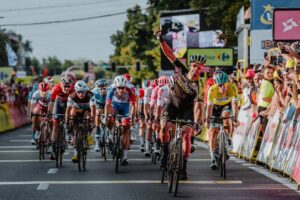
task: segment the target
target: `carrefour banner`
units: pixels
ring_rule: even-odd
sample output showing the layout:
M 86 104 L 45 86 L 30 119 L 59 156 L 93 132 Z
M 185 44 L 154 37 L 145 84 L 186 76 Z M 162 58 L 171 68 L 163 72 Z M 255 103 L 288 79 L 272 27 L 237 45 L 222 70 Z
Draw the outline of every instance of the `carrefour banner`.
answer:
M 233 49 L 231 48 L 190 48 L 188 49 L 187 58 L 187 63 L 189 64 L 191 59 L 193 59 L 193 57 L 197 55 L 201 55 L 205 57 L 206 59 L 206 66 L 233 66 Z
M 298 0 L 252 0 L 251 3 L 251 28 L 252 30 L 257 29 L 272 29 L 273 13 L 274 8 L 300 8 L 300 1 Z

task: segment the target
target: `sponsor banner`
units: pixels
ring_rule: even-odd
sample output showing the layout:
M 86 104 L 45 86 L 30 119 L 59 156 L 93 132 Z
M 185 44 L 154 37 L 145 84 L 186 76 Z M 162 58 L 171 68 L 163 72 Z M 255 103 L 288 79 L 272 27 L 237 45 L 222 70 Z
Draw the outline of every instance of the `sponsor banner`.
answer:
M 6 105 L 8 104 L 0 104 L 0 132 L 1 132 L 15 128 L 13 126 L 13 121 L 12 123 L 11 117 L 8 106 Z
M 13 73 L 13 68 L 11 67 L 0 67 L 0 80 L 1 82 L 10 81 L 11 77 L 11 76 Z
M 270 48 L 273 47 L 272 36 L 272 30 L 252 30 L 250 33 L 251 37 L 250 54 L 250 63 L 253 64 L 263 64 L 264 62 L 264 57 L 265 53 L 267 53 Z
M 206 59 L 206 66 L 233 66 L 233 49 L 231 48 L 189 48 L 187 54 L 187 63 L 189 64 L 191 59 L 195 56 L 200 55 L 204 56 Z
M 252 0 L 251 3 L 251 28 L 252 30 L 257 29 L 272 29 L 273 16 L 273 12 L 274 8 L 300 8 L 300 1 L 298 0 L 287 0 L 289 1 L 283 0 L 275 0 L 277 1 L 271 0 Z
M 243 141 L 245 142 L 245 148 L 243 154 L 243 156 L 249 159 L 251 158 L 252 160 L 253 156 L 257 142 L 257 141 L 259 135 L 260 125 L 260 118 L 258 118 L 252 125 L 250 131 L 249 129 L 248 137 L 244 139 L 247 139 Z
M 275 9 L 273 13 L 273 40 L 280 41 L 296 41 L 300 40 L 300 9 Z
M 279 153 L 274 162 L 273 168 L 274 168 L 282 172 L 285 165 L 287 160 L 289 160 L 289 158 L 287 158 L 290 148 L 291 150 L 291 145 L 295 135 L 293 130 L 292 123 L 289 123 L 289 127 L 288 128 L 285 132 L 285 137 L 283 137 L 282 145 L 280 149 Z
M 285 174 L 292 175 L 292 174 L 295 164 L 298 153 L 298 149 L 300 148 L 300 123 L 298 123 L 296 127 L 296 129 L 294 133 L 294 139 L 292 141 L 291 147 L 289 152 L 287 156 L 287 160 L 283 170 Z M 298 119 L 299 120 L 300 116 Z
M 23 125 L 27 123 L 28 123 L 27 115 L 26 114 L 26 110 L 24 106 L 18 106 L 11 104 L 9 104 L 8 107 L 9 107 L 9 111 L 11 114 L 11 119 L 13 123 L 13 127 L 15 128 Z
M 265 131 L 263 136 L 261 145 L 258 153 L 257 160 L 261 162 L 266 163 L 268 159 L 272 149 L 277 132 L 280 125 L 280 111 L 278 110 L 276 110 L 275 114 L 269 120 Z
M 295 166 L 294 167 L 293 176 L 292 176 L 295 181 L 299 184 L 300 184 L 300 148 L 298 145 L 298 152 L 297 150 L 298 154 L 296 160 Z
M 250 127 L 251 123 L 251 117 L 249 117 L 250 110 L 244 110 L 243 107 L 242 107 L 239 112 L 238 119 L 240 123 L 240 126 L 237 127 L 234 132 L 233 139 L 232 137 L 233 147 L 232 152 L 234 153 L 238 153 L 244 138 Z

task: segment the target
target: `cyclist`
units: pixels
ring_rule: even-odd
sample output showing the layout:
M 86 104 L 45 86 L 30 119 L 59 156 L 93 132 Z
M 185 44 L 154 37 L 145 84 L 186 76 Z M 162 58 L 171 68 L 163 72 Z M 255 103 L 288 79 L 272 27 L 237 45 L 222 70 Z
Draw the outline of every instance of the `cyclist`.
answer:
M 130 147 L 130 118 L 133 122 L 134 120 L 135 106 L 134 106 L 136 98 L 135 95 L 131 89 L 127 87 L 127 80 L 121 75 L 115 77 L 114 82 L 112 87 L 109 91 L 107 95 L 105 109 L 105 119 L 107 119 L 111 106 L 112 106 L 115 114 L 119 114 L 123 116 L 122 121 L 123 131 L 122 135 L 123 141 L 122 140 L 123 146 L 123 157 L 121 163 L 122 165 L 126 166 L 128 163 L 127 159 L 128 157 L 128 151 Z
M 69 118 L 70 119 L 74 119 L 80 113 L 82 116 L 89 115 L 86 113 L 90 111 L 90 102 L 92 98 L 94 95 L 90 90 L 89 92 L 88 87 L 87 85 L 84 81 L 80 80 L 76 82 L 75 87 L 75 92 L 71 93 L 68 98 L 67 105 L 66 113 L 65 118 L 67 122 Z M 74 156 L 73 155 L 72 159 L 73 162 L 77 162 L 78 158 L 77 159 L 76 138 L 77 140 L 76 135 L 75 133 L 73 136 Z M 88 145 L 92 145 L 93 144 L 93 140 L 91 135 L 89 135 L 88 138 Z M 94 112 L 91 116 L 95 116 Z M 89 116 L 86 117 L 89 118 Z M 90 120 L 93 121 L 93 119 Z
M 210 117 L 228 117 L 232 116 L 231 107 L 233 110 L 234 121 L 237 121 L 238 111 L 238 92 L 236 86 L 232 83 L 228 82 L 228 75 L 223 72 L 217 72 L 214 77 L 215 84 L 210 87 L 208 91 L 208 100 L 207 98 L 208 106 L 206 112 L 206 127 L 210 128 L 209 131 L 210 138 L 209 141 L 211 160 L 211 166 L 210 164 L 211 169 L 216 170 L 217 168 L 216 161 L 217 139 L 219 128 L 214 126 L 210 127 Z M 229 135 L 232 132 L 233 128 L 230 118 L 223 121 L 224 127 L 226 133 L 227 139 L 227 144 L 231 147 L 231 141 Z
M 142 83 L 142 88 L 139 89 L 138 101 L 138 105 L 137 109 L 139 121 L 139 134 L 140 138 L 141 148 L 142 150 L 144 148 L 145 138 L 145 121 L 144 108 L 145 90 L 149 87 L 150 83 L 149 80 L 144 80 Z
M 48 84 L 50 89 L 52 89 L 54 86 L 54 81 L 52 77 L 50 76 L 48 76 L 44 78 L 44 82 Z
M 52 113 L 54 115 L 53 118 L 53 123 L 51 139 L 53 146 L 52 152 L 50 154 L 50 158 L 51 160 L 55 160 L 54 154 L 53 150 L 55 149 L 54 146 L 57 139 L 58 131 L 58 127 L 60 120 L 60 116 L 57 115 L 60 115 L 65 114 L 66 107 L 69 94 L 73 92 L 74 90 L 74 84 L 72 80 L 68 75 L 64 76 L 60 79 L 60 83 L 56 84 L 52 89 L 51 97 L 50 100 L 49 109 Z
M 158 133 L 159 133 L 160 129 L 159 123 L 160 117 L 162 110 L 163 107 L 167 101 L 169 96 L 168 89 L 168 79 L 170 79 L 166 76 L 161 76 L 158 80 L 157 93 L 156 93 L 155 89 L 152 91 L 155 91 L 154 94 L 152 93 L 150 105 L 150 109 L 153 110 L 154 121 L 154 125 L 153 129 Z M 155 147 L 154 148 L 154 153 L 158 154 L 160 153 L 160 149 L 161 139 L 159 134 L 158 134 L 157 134 Z M 150 156 L 150 142 L 152 137 L 150 133 L 146 141 L 146 149 L 145 156 L 148 157 Z
M 188 178 L 186 170 L 191 148 L 191 136 L 194 129 L 198 129 L 198 123 L 200 115 L 196 113 L 200 110 L 201 112 L 201 101 L 199 94 L 199 89 L 198 80 L 200 76 L 201 69 L 202 69 L 206 60 L 203 56 L 199 55 L 193 56 L 191 60 L 191 63 L 188 68 L 176 58 L 172 51 L 172 50 L 162 38 L 161 31 L 157 31 L 155 34 L 160 43 L 161 48 L 164 54 L 173 64 L 175 66 L 180 69 L 179 73 L 177 75 L 176 80 L 174 84 L 174 89 L 170 91 L 169 100 L 165 106 L 162 113 L 160 122 L 161 126 L 160 134 L 161 134 L 163 153 L 161 161 L 161 167 L 165 167 L 167 162 L 168 152 L 169 154 L 168 145 L 170 138 L 168 131 L 173 127 L 173 123 L 169 120 L 176 120 L 176 118 L 183 119 L 192 122 L 182 127 L 183 155 L 184 155 L 183 164 L 183 169 L 181 179 L 186 179 Z M 194 123 L 195 127 L 192 127 Z
M 138 96 L 138 92 L 135 86 L 135 85 L 132 84 L 132 79 L 131 75 L 127 73 L 127 74 L 122 75 L 124 76 L 124 77 L 127 81 L 127 88 L 129 88 L 135 96 L 136 99 Z M 130 140 L 131 142 L 136 140 L 135 134 L 133 126 L 135 125 L 133 121 L 132 123 L 133 123 L 131 127 L 130 128 Z M 134 106 L 134 110 L 137 111 L 138 104 L 137 106 L 137 103 L 139 102 L 136 102 Z
M 106 97 L 107 82 L 103 79 L 100 79 L 95 82 L 95 87 L 92 91 L 94 94 L 93 98 L 91 100 L 91 108 L 92 112 L 90 113 L 96 113 L 96 116 L 92 116 L 95 120 L 96 129 L 95 140 L 96 141 L 94 150 L 97 151 L 99 151 L 100 150 L 99 145 L 99 141 L 100 140 L 96 139 L 100 137 L 100 122 L 101 118 L 100 115 L 103 114 L 104 114 L 104 112 Z
M 151 95 L 153 90 L 157 85 L 157 80 L 155 79 L 150 81 L 150 86 L 145 89 L 144 100 L 144 115 L 146 118 L 146 136 L 147 138 L 151 138 L 152 136 L 152 124 L 150 119 L 151 119 L 150 111 L 150 107 Z M 141 141 L 141 145 L 140 149 L 142 153 L 143 152 L 145 151 L 145 140 L 143 137 L 143 140 Z
M 50 101 L 50 99 L 51 93 L 49 89 L 50 89 L 48 84 L 44 82 L 40 82 L 38 86 L 38 91 L 35 92 L 32 97 L 31 103 L 32 123 L 32 129 L 33 133 L 32 137 L 31 144 L 35 145 L 35 141 L 38 137 L 39 128 L 40 118 L 40 117 L 36 115 L 40 115 L 45 114 L 48 110 L 48 105 Z

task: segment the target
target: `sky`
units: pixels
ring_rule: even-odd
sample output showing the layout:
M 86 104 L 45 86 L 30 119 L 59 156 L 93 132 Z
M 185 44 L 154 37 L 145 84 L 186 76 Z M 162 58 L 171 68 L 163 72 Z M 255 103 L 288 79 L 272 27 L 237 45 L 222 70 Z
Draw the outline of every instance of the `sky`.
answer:
M 2 26 L 5 24 L 16 24 L 33 23 L 49 21 L 55 21 L 82 18 L 111 14 L 125 11 L 137 4 L 144 8 L 146 7 L 147 0 L 0 0 L 0 27 L 8 30 L 12 30 L 23 36 L 23 40 L 28 40 L 32 42 L 33 51 L 30 56 L 34 56 L 40 59 L 49 56 L 56 56 L 61 60 L 72 59 L 89 59 L 95 62 L 100 60 L 109 61 L 109 55 L 113 54 L 114 48 L 110 41 L 110 36 L 118 30 L 123 30 L 123 25 L 127 18 L 125 14 L 84 21 L 51 24 L 30 26 Z

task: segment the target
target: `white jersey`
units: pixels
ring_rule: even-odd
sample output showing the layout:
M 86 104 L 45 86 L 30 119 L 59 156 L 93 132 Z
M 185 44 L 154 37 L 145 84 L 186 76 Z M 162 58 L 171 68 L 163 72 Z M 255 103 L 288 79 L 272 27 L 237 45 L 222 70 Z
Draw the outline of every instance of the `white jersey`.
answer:
M 145 90 L 144 99 L 144 104 L 150 104 L 151 96 L 153 88 L 154 87 L 149 86 L 151 87 L 147 87 Z
M 157 106 L 165 107 L 163 106 L 168 102 L 169 98 L 169 91 L 170 89 L 168 85 L 163 85 L 165 86 L 160 87 L 158 91 Z

